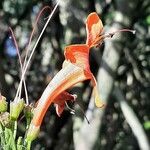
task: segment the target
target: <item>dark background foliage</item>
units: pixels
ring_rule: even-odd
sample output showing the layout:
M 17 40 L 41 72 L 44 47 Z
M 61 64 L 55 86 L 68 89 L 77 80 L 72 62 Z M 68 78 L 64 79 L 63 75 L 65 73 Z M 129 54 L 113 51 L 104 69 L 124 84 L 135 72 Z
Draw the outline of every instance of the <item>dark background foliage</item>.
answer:
M 53 76 L 60 70 L 63 60 L 64 60 L 63 51 L 65 45 L 80 43 L 84 43 L 86 38 L 85 25 L 84 25 L 86 17 L 90 12 L 95 11 L 99 14 L 106 28 L 106 32 L 114 24 L 119 24 L 119 26 L 137 30 L 135 35 L 124 33 L 122 36 L 118 35 L 116 42 L 112 40 L 113 43 L 118 46 L 120 57 L 115 71 L 110 72 L 110 75 L 113 76 L 113 81 L 118 87 L 127 103 L 135 114 L 144 130 L 148 139 L 150 139 L 150 53 L 150 4 L 149 0 L 135 0 L 131 1 L 127 0 L 75 0 L 63 0 L 54 15 L 37 47 L 35 54 L 27 74 L 26 79 L 30 103 L 38 100 L 44 89 Z M 49 5 L 52 10 L 57 1 L 52 0 L 35 0 L 31 1 L 25 0 L 17 0 L 13 1 L 7 0 L 1 0 L 0 5 L 0 86 L 2 94 L 7 97 L 8 101 L 13 100 L 19 82 L 20 72 L 20 67 L 14 44 L 10 34 L 9 27 L 13 29 L 23 59 L 24 57 L 24 49 L 28 40 L 36 17 L 38 13 L 44 6 Z M 119 100 L 121 98 L 115 93 L 114 86 L 108 96 L 107 104 L 104 110 L 104 114 L 99 118 L 101 121 L 101 125 L 97 133 L 98 137 L 94 143 L 92 150 L 124 150 L 135 150 L 140 149 L 139 144 L 130 124 L 122 111 Z M 76 115 L 71 115 L 66 109 L 61 118 L 57 117 L 55 111 L 54 106 L 51 106 L 44 119 L 39 137 L 33 144 L 32 149 L 37 149 L 71 150 L 76 149 L 76 142 L 74 136 L 75 133 L 74 124 L 83 120 L 83 115 L 77 104 L 75 102 L 74 107 L 76 111 Z M 91 87 L 88 81 L 83 83 L 85 84 L 78 85 L 70 92 L 78 94 L 78 101 L 83 108 L 85 112 L 88 108 L 89 101 L 91 96 Z M 96 77 L 102 64 L 102 59 L 105 49 L 105 42 L 100 48 L 91 50 L 90 61 L 92 71 Z M 45 12 L 39 20 L 32 42 L 33 45 L 43 27 L 49 12 Z M 86 136 L 89 136 L 95 129 L 91 131 L 87 130 Z M 20 134 L 22 134 L 24 127 L 20 124 Z M 109 88 L 109 81 L 105 83 Z M 78 128 L 83 128 L 81 124 Z M 110 64 L 113 60 L 109 60 Z

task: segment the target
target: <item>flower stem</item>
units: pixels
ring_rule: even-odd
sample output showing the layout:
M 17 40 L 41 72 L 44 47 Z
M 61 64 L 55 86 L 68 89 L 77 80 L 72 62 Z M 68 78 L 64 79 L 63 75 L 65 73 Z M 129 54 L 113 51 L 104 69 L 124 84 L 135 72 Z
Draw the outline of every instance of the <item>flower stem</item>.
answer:
M 31 148 L 31 143 L 33 142 L 29 141 L 27 143 L 27 150 L 30 150 Z
M 3 129 L 1 122 L 0 125 L 0 147 L 4 147 L 5 145 L 5 141 Z

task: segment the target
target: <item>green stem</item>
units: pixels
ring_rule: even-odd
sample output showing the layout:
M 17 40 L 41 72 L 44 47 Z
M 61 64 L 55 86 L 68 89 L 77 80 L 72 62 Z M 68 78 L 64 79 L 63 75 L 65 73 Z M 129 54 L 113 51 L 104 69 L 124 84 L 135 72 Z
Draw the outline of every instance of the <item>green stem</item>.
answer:
M 8 144 L 6 144 L 4 149 L 7 150 L 9 150 L 10 146 L 9 142 L 10 144 L 10 134 L 9 130 L 5 127 L 4 134 L 5 132 L 5 141 L 8 141 L 6 143 Z M 12 134 L 12 131 L 11 132 Z
M 26 118 L 27 123 L 26 126 L 26 132 L 24 138 L 24 145 L 26 145 L 26 135 L 30 124 L 31 120 L 30 118 Z
M 31 141 L 27 141 L 26 138 L 27 133 L 31 120 L 30 116 L 29 119 L 27 116 L 26 118 L 26 133 L 25 133 L 23 145 L 28 148 L 26 149 L 29 150 L 30 150 L 31 146 L 32 141 L 31 143 Z
M 27 141 L 27 150 L 30 150 L 31 148 L 31 144 L 32 142 L 31 141 Z
M 13 149 L 11 150 L 16 150 L 16 145 L 15 141 L 13 137 L 13 131 L 11 129 L 7 128 L 5 128 L 5 140 L 6 142 L 4 150 L 8 150 Z
M 1 141 L 0 142 L 0 146 L 3 147 L 5 146 L 5 139 L 2 125 L 0 122 L 0 137 Z
M 30 118 L 25 119 L 27 120 L 26 130 L 28 130 L 31 120 Z
M 10 135 L 10 144 L 9 145 L 11 146 L 12 149 L 14 150 L 18 150 L 16 149 L 15 137 L 16 137 L 16 135 L 14 136 L 14 135 L 11 129 L 8 129 Z M 15 132 L 17 132 L 15 131 Z M 16 134 L 16 133 L 15 134 Z

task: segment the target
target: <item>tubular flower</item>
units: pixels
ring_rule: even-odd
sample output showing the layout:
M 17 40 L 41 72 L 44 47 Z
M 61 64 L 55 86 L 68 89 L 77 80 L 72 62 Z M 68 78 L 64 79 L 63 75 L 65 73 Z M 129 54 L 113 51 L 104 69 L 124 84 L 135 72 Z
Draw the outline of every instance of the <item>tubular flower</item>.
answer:
M 97 85 L 97 83 L 91 71 L 90 70 L 89 59 L 89 55 L 90 49 L 91 47 L 99 45 L 102 41 L 104 36 L 100 36 L 101 33 L 103 29 L 103 27 L 102 23 L 100 19 L 96 13 L 91 13 L 88 17 L 86 23 L 87 39 L 86 44 L 81 44 L 71 45 L 66 47 L 64 52 L 65 58 L 62 68 L 51 81 L 46 88 L 38 102 L 37 106 L 34 110 L 33 114 L 33 118 L 29 127 L 27 134 L 27 139 L 30 140 L 34 140 L 36 137 L 39 131 L 42 121 L 47 110 L 52 103 L 56 103 L 56 111 L 58 115 L 59 116 L 60 116 L 64 109 L 65 103 L 65 101 L 70 100 L 75 100 L 75 96 L 72 95 L 66 92 L 65 91 L 73 86 L 78 83 L 86 80 L 90 80 L 92 81 L 93 89 L 93 93 L 95 97 L 95 102 L 97 107 L 101 107 L 105 104 L 102 103 L 98 94 Z

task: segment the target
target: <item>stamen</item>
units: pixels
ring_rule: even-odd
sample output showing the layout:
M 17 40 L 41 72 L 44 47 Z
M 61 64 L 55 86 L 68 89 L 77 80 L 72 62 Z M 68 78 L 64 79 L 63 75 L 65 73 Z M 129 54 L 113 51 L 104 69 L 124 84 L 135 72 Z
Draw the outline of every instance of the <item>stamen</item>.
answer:
M 75 114 L 75 110 L 70 107 L 65 100 L 66 107 L 70 110 L 70 113 L 74 115 Z
M 76 102 L 78 105 L 81 111 L 84 116 L 84 117 L 89 125 L 90 123 L 84 112 L 84 111 L 79 103 L 76 101 Z M 75 115 L 75 110 L 71 108 L 70 107 L 65 100 L 66 107 L 70 110 L 70 113 L 74 115 Z
M 137 33 L 136 32 L 136 30 L 125 29 L 121 29 L 110 33 L 106 33 L 106 34 L 100 36 L 104 36 L 104 38 L 112 38 L 116 33 L 123 32 L 131 32 L 133 34 Z
M 28 61 L 26 61 L 25 65 L 24 63 L 23 71 L 20 82 L 18 88 L 18 90 L 21 86 L 22 82 L 23 81 L 28 67 L 30 63 L 32 57 L 39 42 L 48 24 L 52 17 L 58 6 L 60 2 L 60 0 L 58 0 L 53 10 L 50 15 L 43 28 L 34 46 L 32 50 L 30 55 L 29 56 Z
M 78 105 L 81 111 L 84 116 L 84 117 L 89 125 L 90 123 L 90 122 L 86 116 L 84 111 L 81 105 L 76 101 L 76 102 Z
M 75 115 L 75 112 L 74 111 L 70 111 L 70 114 Z
M 9 27 L 9 29 L 11 33 L 12 37 L 10 38 L 13 38 L 15 46 L 19 60 L 21 70 L 21 74 L 22 74 L 24 70 L 23 71 L 23 67 L 21 57 L 18 46 L 17 42 L 12 29 Z M 28 98 L 27 88 L 26 83 L 24 77 L 23 79 L 24 88 L 25 92 L 26 100 L 27 105 L 29 103 Z M 21 96 L 22 85 L 22 83 L 19 89 L 19 91 L 18 89 L 15 97 L 15 100 L 19 100 Z
M 76 98 L 77 100 L 77 96 L 78 95 L 74 94 L 72 95 L 74 99 L 73 98 L 72 102 L 75 102 Z
M 36 19 L 36 20 L 31 33 L 28 44 L 26 48 L 26 52 L 24 62 L 23 69 L 25 66 L 27 61 L 28 53 L 29 55 L 29 50 L 33 36 L 36 28 L 36 24 L 37 25 L 41 15 L 42 15 L 42 14 L 46 9 L 50 9 L 50 10 L 52 9 L 48 6 L 46 6 L 43 8 L 42 9 L 38 15 Z
M 114 34 L 115 34 L 119 32 L 132 32 L 130 33 L 135 34 L 136 30 L 125 29 L 122 29 L 118 30 L 114 32 L 111 33 Z
M 27 47 L 26 48 L 25 47 L 26 51 L 24 62 L 22 66 L 22 71 L 23 69 L 22 73 L 24 71 L 27 63 L 27 58 L 29 54 L 29 50 L 31 43 L 31 41 L 33 37 L 34 31 L 35 33 L 36 26 L 38 22 L 40 17 L 45 10 L 46 9 L 50 9 L 51 10 L 49 6 L 45 6 L 40 12 L 37 17 L 37 18 L 33 27 L 33 29 L 31 33 Z M 25 87 L 25 94 L 27 95 L 27 90 Z M 26 95 L 27 103 L 28 104 L 29 104 L 28 101 L 28 95 L 27 97 Z M 22 84 L 20 87 L 20 91 L 22 88 Z M 25 74 L 24 77 L 25 79 Z M 25 83 L 24 84 L 25 86 Z

